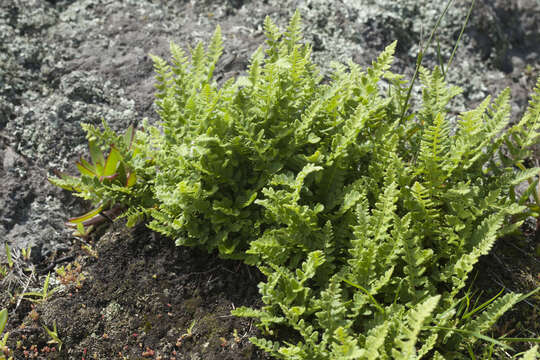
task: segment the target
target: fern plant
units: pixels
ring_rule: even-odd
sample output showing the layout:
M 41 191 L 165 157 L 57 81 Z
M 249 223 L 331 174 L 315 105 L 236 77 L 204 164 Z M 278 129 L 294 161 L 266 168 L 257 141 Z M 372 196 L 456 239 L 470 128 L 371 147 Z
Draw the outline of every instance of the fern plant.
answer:
M 447 85 L 440 70 L 419 69 L 424 92 L 418 109 L 408 108 L 407 82 L 390 70 L 396 43 L 389 45 L 369 68 L 363 70 L 356 63 L 334 64 L 330 81 L 325 82 L 310 58 L 311 46 L 302 42 L 300 15 L 296 12 L 284 33 L 267 17 L 264 24 L 267 42 L 253 54 L 246 75 L 218 85 L 212 76 L 223 48 L 219 26 L 206 50 L 201 43 L 188 53 L 171 43 L 172 63 L 153 55 L 157 84 L 156 102 L 161 121 L 136 132 L 132 145 L 125 144 L 120 162 L 136 176 L 137 182 L 128 188 L 83 176 L 70 186 L 97 204 L 121 204 L 130 225 L 147 216 L 150 228 L 174 239 L 177 245 L 199 246 L 258 266 L 268 279 L 259 285 L 264 305 L 261 309 L 239 308 L 233 314 L 257 318 L 268 337 L 251 341 L 275 357 L 285 359 L 435 359 L 464 357 L 479 338 L 507 346 L 483 335 L 504 312 L 523 298 L 518 294 L 507 294 L 474 310 L 467 307 L 464 286 L 479 257 L 488 253 L 498 237 L 518 230 L 524 218 L 535 211 L 525 194 L 519 200 L 513 191 L 518 184 L 533 179 L 540 169 L 525 169 L 524 162 L 539 137 L 540 81 L 524 118 L 511 126 L 508 90 L 455 118 L 449 113 L 449 103 L 462 90 Z M 120 141 L 109 129 L 88 128 L 90 138 L 106 148 Z
M 255 202 L 265 208 L 265 215 L 273 225 L 251 244 L 248 253 L 262 259 L 261 269 L 269 280 L 260 287 L 264 306 L 261 310 L 239 309 L 233 314 L 258 318 L 262 328 L 272 334 L 272 329 L 287 327 L 299 340 L 295 343 L 253 339 L 257 345 L 281 359 L 373 359 L 449 358 L 463 356 L 471 345 L 487 331 L 502 314 L 522 298 L 519 294 L 507 294 L 474 315 L 461 306 L 464 298 L 462 291 L 477 259 L 488 253 L 498 237 L 515 230 L 521 223 L 506 221 L 518 214 L 531 214 L 513 198 L 514 186 L 535 176 L 539 169 L 516 171 L 513 167 L 529 155 L 527 149 L 538 140 L 537 99 L 533 99 L 524 120 L 504 131 L 509 125 L 509 90 L 505 91 L 494 101 L 487 99 L 476 109 L 461 115 L 453 129 L 448 107 L 450 100 L 461 92 L 459 88 L 447 86 L 439 69 L 432 72 L 422 68 L 420 78 L 424 85 L 422 105 L 405 118 L 401 118 L 405 89 L 400 77 L 388 72 L 395 44 L 391 44 L 369 68 L 362 72 L 355 64 L 337 66 L 332 85 L 321 85 L 319 94 L 301 116 L 303 130 L 317 139 L 296 172 L 275 175 L 262 192 L 265 197 Z M 273 46 L 292 62 L 296 52 L 283 42 Z M 500 158 L 503 143 L 521 149 L 511 157 Z M 289 28 L 284 38 L 299 38 Z

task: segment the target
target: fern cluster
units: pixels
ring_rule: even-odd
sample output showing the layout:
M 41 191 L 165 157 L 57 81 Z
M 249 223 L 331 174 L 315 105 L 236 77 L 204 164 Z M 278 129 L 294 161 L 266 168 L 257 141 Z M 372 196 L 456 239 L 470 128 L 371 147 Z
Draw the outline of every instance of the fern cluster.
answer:
M 150 228 L 176 240 L 177 245 L 202 246 L 225 257 L 242 259 L 258 266 L 268 279 L 259 285 L 264 305 L 261 309 L 238 308 L 234 314 L 258 318 L 269 339 L 251 339 L 258 346 L 280 359 L 383 359 L 458 358 L 465 355 L 502 314 L 523 297 L 509 293 L 479 308 L 470 309 L 464 289 L 467 279 L 479 257 L 488 253 L 498 237 L 517 230 L 529 212 L 526 201 L 516 201 L 515 186 L 535 176 L 539 168 L 521 170 L 530 147 L 538 141 L 540 125 L 540 81 L 524 119 L 511 126 L 508 89 L 492 101 L 489 97 L 475 109 L 455 117 L 449 113 L 449 103 L 461 90 L 447 85 L 440 70 L 421 69 L 423 95 L 417 110 L 406 108 L 407 83 L 390 69 L 396 42 L 387 47 L 369 69 L 350 62 L 346 65 L 335 63 L 330 81 L 324 81 L 310 57 L 312 48 L 302 42 L 300 15 L 296 13 L 283 33 L 267 17 L 265 21 L 266 45 L 254 52 L 246 75 L 218 85 L 212 76 L 223 47 L 219 27 L 206 51 L 201 43 L 187 54 L 171 43 L 172 63 L 153 55 L 157 78 L 157 103 L 162 123 L 137 132 L 131 153 L 123 158 L 126 167 L 137 173 L 138 201 L 125 201 L 130 224 L 148 215 Z M 104 144 L 113 145 L 114 137 L 101 135 Z M 525 358 L 535 358 L 535 348 Z

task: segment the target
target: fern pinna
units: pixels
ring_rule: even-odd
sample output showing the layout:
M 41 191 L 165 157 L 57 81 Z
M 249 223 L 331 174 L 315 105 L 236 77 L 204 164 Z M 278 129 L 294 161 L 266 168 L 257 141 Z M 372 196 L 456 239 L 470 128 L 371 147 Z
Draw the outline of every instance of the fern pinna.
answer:
M 334 64 L 330 80 L 325 82 L 311 59 L 311 47 L 302 40 L 300 15 L 296 12 L 284 33 L 268 18 L 264 22 L 267 43 L 253 54 L 246 74 L 218 85 L 212 76 L 223 48 L 219 27 L 206 51 L 200 43 L 188 54 L 171 43 L 172 63 L 153 55 L 157 77 L 157 105 L 161 123 L 137 131 L 132 152 L 122 158 L 123 166 L 137 174 L 136 192 L 145 202 L 126 201 L 128 224 L 149 216 L 149 227 L 176 240 L 177 245 L 201 246 L 224 257 L 237 258 L 258 266 L 268 279 L 259 285 L 263 303 L 262 309 L 239 308 L 233 314 L 256 318 L 267 337 L 250 340 L 279 359 L 424 359 L 462 358 L 479 338 L 506 346 L 483 335 L 508 308 L 523 298 L 509 293 L 477 309 L 467 309 L 464 286 L 479 257 L 488 253 L 499 236 L 517 230 L 523 219 L 533 213 L 527 198 L 517 198 L 513 188 L 537 174 L 539 169 L 525 169 L 524 162 L 538 138 L 540 107 L 540 81 L 528 110 L 520 122 L 510 124 L 508 91 L 455 118 L 448 110 L 451 101 L 461 90 L 447 85 L 440 70 L 420 69 L 423 92 L 418 108 L 406 109 L 407 85 L 400 76 L 389 72 L 396 43 L 389 45 L 369 68 L 361 69 L 356 63 Z M 525 357 L 535 358 L 535 347 Z

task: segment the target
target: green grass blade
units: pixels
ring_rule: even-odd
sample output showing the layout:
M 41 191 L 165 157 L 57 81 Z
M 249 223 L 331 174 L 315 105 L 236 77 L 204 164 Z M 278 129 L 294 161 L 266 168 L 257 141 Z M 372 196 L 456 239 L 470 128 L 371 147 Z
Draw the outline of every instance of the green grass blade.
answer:
M 2 309 L 4 310 L 0 311 L 0 334 L 2 334 L 7 324 L 8 314 L 8 313 L 7 309 Z
M 470 331 L 461 329 L 447 327 L 435 326 L 425 326 L 424 329 L 428 329 L 443 330 L 450 331 L 469 336 L 473 336 L 477 338 L 499 346 L 505 349 L 514 351 L 514 349 L 498 340 L 504 340 L 502 339 L 494 339 L 490 337 L 481 334 L 477 332 Z
M 83 223 L 88 220 L 89 220 L 98 215 L 101 213 L 104 207 L 103 208 L 103 205 L 97 208 L 90 211 L 89 212 L 78 217 L 73 218 L 69 219 L 67 223 L 65 223 L 69 226 L 75 226 L 79 223 Z
M 452 61 L 456 52 L 461 39 L 463 33 L 468 22 L 473 9 L 475 4 L 475 0 L 472 0 L 471 6 L 470 6 L 465 20 L 463 24 L 459 35 L 454 47 L 447 65 L 446 68 L 447 72 L 450 67 L 452 63 Z M 446 77 L 444 73 L 443 74 L 443 79 L 447 78 Z
M 121 159 L 121 155 L 119 151 L 116 147 L 112 146 L 109 154 L 106 160 L 103 172 L 102 177 L 109 177 L 115 174 Z
M 405 100 L 405 101 L 402 107 L 402 112 L 400 118 L 401 123 L 404 118 L 405 114 L 410 98 L 414 84 L 419 72 L 423 58 L 424 49 L 428 49 L 431 44 L 434 35 L 440 24 L 440 23 L 446 14 L 449 8 L 453 1 L 454 0 L 449 0 L 446 5 L 442 13 L 439 17 L 429 37 L 425 48 L 422 48 L 419 53 L 417 59 L 417 63 L 410 86 L 409 86 Z
M 383 314 L 385 314 L 385 311 L 376 300 L 369 292 L 368 290 L 363 287 L 348 280 L 340 277 L 340 281 L 341 280 L 350 285 L 360 290 L 366 294 L 372 302 L 377 309 Z
M 501 291 L 493 297 L 482 304 L 475 308 L 469 312 L 463 315 L 462 320 L 465 320 L 473 315 L 478 312 L 482 310 L 486 307 L 492 302 L 496 299 L 503 293 L 504 289 L 501 289 Z

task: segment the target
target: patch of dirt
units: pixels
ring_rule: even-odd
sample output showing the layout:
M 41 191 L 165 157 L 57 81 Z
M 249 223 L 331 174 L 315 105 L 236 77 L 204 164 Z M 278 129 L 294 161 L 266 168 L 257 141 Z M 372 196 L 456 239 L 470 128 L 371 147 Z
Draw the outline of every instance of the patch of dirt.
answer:
M 490 254 L 481 257 L 470 279 L 472 296 L 472 300 L 477 306 L 497 296 L 502 296 L 509 293 L 517 293 L 526 294 L 540 287 L 540 257 L 537 253 L 537 249 L 540 249 L 539 232 L 535 232 L 536 222 L 531 220 L 523 225 L 523 235 L 517 236 L 508 236 L 497 241 Z M 538 338 L 540 334 L 540 292 L 522 301 L 502 316 L 494 326 L 490 335 L 494 338 L 504 337 L 517 338 Z M 508 343 L 517 351 L 526 351 L 536 344 L 529 342 Z M 500 354 L 500 358 L 504 358 L 504 354 Z
M 28 302 L 18 309 L 18 314 L 27 314 L 17 328 L 11 328 L 8 346 L 15 350 L 15 358 L 21 359 L 34 353 L 40 358 L 55 359 L 108 359 L 115 358 L 136 359 L 140 358 L 165 359 L 264 359 L 268 358 L 249 342 L 249 337 L 259 335 L 251 320 L 232 317 L 229 312 L 237 306 L 260 306 L 257 285 L 263 278 L 256 268 L 248 267 L 240 262 L 219 260 L 215 254 L 208 254 L 194 249 L 178 248 L 168 239 L 161 238 L 141 225 L 128 230 L 120 220 L 103 236 L 85 252 L 79 248 L 70 254 L 74 260 L 67 275 L 55 277 L 65 284 L 50 285 L 58 289 L 46 302 L 30 307 Z M 60 352 L 58 344 L 46 344 L 51 339 L 41 326 L 53 329 L 55 323 L 63 345 Z M 28 351 L 33 344 L 38 352 Z M 23 339 L 22 347 L 16 344 Z M 56 351 L 47 353 L 53 346 Z M 95 256 L 89 255 L 90 250 Z

